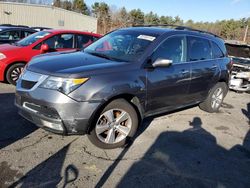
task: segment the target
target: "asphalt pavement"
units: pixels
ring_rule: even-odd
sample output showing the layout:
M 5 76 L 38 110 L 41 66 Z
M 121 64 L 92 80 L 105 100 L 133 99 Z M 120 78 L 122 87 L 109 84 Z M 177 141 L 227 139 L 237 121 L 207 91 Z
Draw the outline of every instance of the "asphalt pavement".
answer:
M 20 117 L 14 104 L 14 96 L 15 88 L 7 84 L 0 83 L 0 187 L 85 187 L 181 187 L 217 187 L 221 188 L 228 187 L 250 187 L 250 94 L 229 92 L 219 113 L 211 114 L 202 111 L 197 107 L 190 108 L 144 120 L 134 140 L 129 143 L 127 147 L 111 150 L 104 150 L 97 148 L 90 143 L 86 136 L 62 136 L 53 134 L 39 128 Z

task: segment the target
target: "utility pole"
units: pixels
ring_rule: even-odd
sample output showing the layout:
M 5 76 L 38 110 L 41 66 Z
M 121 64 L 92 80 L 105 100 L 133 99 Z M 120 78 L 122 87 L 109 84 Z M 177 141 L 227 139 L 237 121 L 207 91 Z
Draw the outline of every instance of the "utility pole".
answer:
M 248 26 L 247 24 L 244 36 L 243 42 L 246 42 L 248 30 Z

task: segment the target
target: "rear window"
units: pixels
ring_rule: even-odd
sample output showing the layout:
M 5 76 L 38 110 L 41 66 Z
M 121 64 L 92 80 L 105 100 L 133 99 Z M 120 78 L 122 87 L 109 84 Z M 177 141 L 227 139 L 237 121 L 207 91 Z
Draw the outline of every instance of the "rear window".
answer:
M 212 43 L 212 48 L 213 54 L 213 58 L 223 58 L 224 56 L 223 52 L 222 51 L 218 46 L 218 45 L 213 42 Z
M 212 53 L 210 45 L 209 40 L 203 39 L 204 38 L 192 37 L 188 37 L 188 47 L 189 61 L 194 61 L 205 60 L 212 59 Z

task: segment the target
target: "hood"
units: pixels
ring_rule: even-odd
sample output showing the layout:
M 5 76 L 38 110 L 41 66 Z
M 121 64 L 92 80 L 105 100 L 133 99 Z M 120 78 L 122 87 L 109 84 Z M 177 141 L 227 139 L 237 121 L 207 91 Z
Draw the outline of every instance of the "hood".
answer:
M 21 48 L 22 50 L 22 47 L 9 44 L 1 44 L 0 47 L 0 52 L 2 53 L 6 53 L 20 50 Z
M 41 55 L 32 59 L 28 65 L 26 69 L 38 73 L 45 74 L 54 76 L 67 77 L 79 77 L 83 75 L 87 75 L 100 73 L 104 73 L 108 71 L 115 71 L 114 68 L 122 68 L 131 63 L 113 61 L 98 57 L 91 55 L 81 51 L 77 52 L 70 52 L 54 53 L 50 53 L 45 55 Z

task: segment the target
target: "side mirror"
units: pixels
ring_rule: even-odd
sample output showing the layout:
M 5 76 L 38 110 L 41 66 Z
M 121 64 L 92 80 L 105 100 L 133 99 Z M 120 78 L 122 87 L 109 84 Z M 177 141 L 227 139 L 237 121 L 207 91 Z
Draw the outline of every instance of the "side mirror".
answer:
M 166 67 L 170 66 L 173 62 L 172 60 L 159 58 L 154 62 L 153 62 L 152 66 L 155 67 Z
M 41 53 L 45 53 L 49 51 L 49 46 L 46 44 L 42 44 L 40 50 Z

